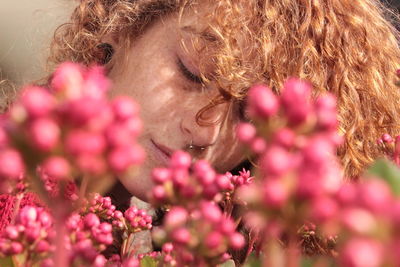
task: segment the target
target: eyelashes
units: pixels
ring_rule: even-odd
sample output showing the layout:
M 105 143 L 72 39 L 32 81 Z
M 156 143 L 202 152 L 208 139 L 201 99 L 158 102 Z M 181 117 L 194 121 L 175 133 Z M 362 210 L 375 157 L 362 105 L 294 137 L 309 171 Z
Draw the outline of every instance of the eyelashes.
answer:
M 179 68 L 182 73 L 188 80 L 198 84 L 203 84 L 203 80 L 198 76 L 189 71 L 178 57 L 177 63 L 179 67 Z

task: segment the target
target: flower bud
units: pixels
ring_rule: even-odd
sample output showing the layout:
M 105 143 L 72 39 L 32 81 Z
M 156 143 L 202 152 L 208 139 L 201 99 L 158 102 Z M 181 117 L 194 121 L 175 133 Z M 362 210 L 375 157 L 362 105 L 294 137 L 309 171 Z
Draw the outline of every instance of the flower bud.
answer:
M 65 158 L 57 156 L 52 156 L 45 160 L 42 166 L 43 171 L 52 178 L 57 179 L 66 179 L 70 177 L 70 165 L 68 161 Z
M 381 140 L 386 143 L 390 143 L 393 142 L 393 138 L 388 134 L 386 133 L 382 135 Z
M 37 243 L 35 251 L 36 250 L 37 254 L 38 253 L 48 252 L 50 249 L 50 245 L 47 241 L 43 240 L 41 240 Z
M 161 184 L 166 182 L 171 179 L 171 171 L 167 168 L 154 168 L 152 171 L 152 172 L 151 176 L 154 182 L 157 183 Z
M 152 188 L 152 194 L 155 200 L 158 201 L 162 201 L 166 199 L 167 195 L 167 194 L 163 186 L 162 185 L 158 185 Z
M 99 154 L 103 152 L 106 148 L 106 144 L 104 136 L 100 134 L 92 132 L 81 130 L 74 130 L 69 132 L 66 138 L 65 145 L 66 150 L 73 155 L 82 154 Z
M 103 158 L 97 155 L 89 154 L 81 154 L 76 158 L 76 162 L 79 169 L 83 172 L 90 175 L 100 175 L 104 173 L 106 169 L 106 164 Z
M 83 87 L 85 96 L 96 99 L 104 98 L 106 97 L 106 93 L 110 85 L 110 81 L 107 78 L 104 72 L 104 66 L 100 66 L 96 65 L 98 66 L 93 66 L 86 70 L 84 77 L 84 83 Z
M 271 89 L 263 85 L 256 85 L 251 88 L 248 93 L 248 101 L 249 111 L 252 116 L 256 116 L 264 118 L 268 118 L 276 114 L 279 108 L 279 102 L 277 96 L 273 93 Z
M 279 176 L 286 172 L 290 170 L 292 160 L 291 156 L 287 150 L 279 146 L 274 145 L 274 146 L 269 147 L 262 157 L 261 160 L 261 167 L 263 171 L 271 175 L 275 176 Z
M 137 116 L 139 112 L 139 106 L 129 97 L 123 96 L 119 96 L 112 100 L 112 105 L 114 112 L 115 115 L 118 120 L 124 121 L 134 116 Z
M 180 207 L 173 207 L 165 216 L 164 223 L 165 227 L 169 229 L 173 229 L 183 225 L 187 223 L 186 222 L 188 218 L 188 213 L 184 208 Z
M 171 243 L 165 243 L 162 247 L 162 251 L 166 253 L 168 253 L 172 252 L 173 248 L 173 244 Z
M 250 147 L 253 152 L 257 154 L 262 154 L 267 149 L 267 145 L 266 141 L 263 138 L 259 137 L 255 137 L 250 143 Z
M 320 97 L 316 100 L 315 104 L 316 110 L 315 110 L 317 118 L 317 123 L 320 128 L 328 130 L 332 129 L 336 129 L 336 128 L 338 124 L 336 108 L 336 97 L 331 94 L 327 94 L 325 95 Z
M 359 185 L 359 189 L 358 196 L 360 203 L 365 207 L 375 213 L 380 213 L 385 212 L 385 208 L 390 207 L 392 202 L 392 195 L 391 191 L 386 183 L 379 179 L 368 179 Z
M 267 207 L 274 208 L 281 208 L 286 202 L 289 196 L 289 193 L 287 188 L 283 181 L 279 179 L 269 179 L 264 183 L 263 188 L 263 196 L 264 202 Z
M 222 244 L 223 240 L 223 236 L 220 232 L 216 231 L 212 231 L 214 232 L 209 233 L 206 237 L 204 242 L 206 247 L 211 250 L 216 249 Z
M 19 213 L 19 220 L 23 225 L 27 225 L 31 222 L 37 221 L 36 220 L 38 215 L 37 210 L 35 207 L 31 206 L 24 206 Z
M 245 244 L 245 240 L 243 236 L 239 233 L 235 232 L 229 236 L 229 243 L 231 247 L 235 250 L 238 250 L 242 248 Z
M 177 151 L 171 156 L 170 165 L 173 168 L 181 168 L 186 169 L 190 167 L 192 159 L 189 153 L 182 151 Z
M 226 191 L 233 190 L 234 188 L 230 180 L 227 176 L 228 175 L 217 175 L 215 181 L 216 179 L 216 184 L 217 184 L 220 190 Z
M 21 103 L 27 112 L 29 117 L 36 117 L 48 115 L 54 109 L 56 102 L 54 96 L 49 93 L 46 89 L 38 87 L 33 86 L 33 87 L 24 88 L 21 97 Z
M 364 238 L 356 237 L 347 242 L 340 254 L 340 260 L 343 266 L 356 267 L 376 267 L 381 266 L 383 259 L 383 255 L 384 251 L 382 245 L 377 241 Z
M 222 218 L 222 212 L 220 208 L 213 202 L 209 201 L 204 201 L 200 204 L 200 208 L 202 215 L 206 221 L 208 221 L 212 223 L 218 223 Z
M 5 178 L 15 179 L 19 179 L 21 175 L 25 170 L 25 168 L 23 160 L 20 154 L 17 150 L 11 149 L 2 149 L 4 150 L 0 150 L 0 177 Z
M 5 230 L 6 237 L 12 240 L 14 240 L 18 238 L 19 236 L 19 232 L 16 227 L 12 225 L 8 225 Z
M 80 65 L 69 62 L 65 62 L 60 65 L 57 69 L 53 75 L 53 78 L 51 82 L 51 86 L 55 91 L 56 93 L 60 93 L 68 99 L 75 99 L 81 97 L 82 92 L 83 75 L 82 77 L 83 70 Z
M 302 123 L 306 120 L 312 109 L 310 101 L 311 93 L 311 85 L 303 81 L 293 78 L 286 80 L 281 96 L 281 99 L 283 107 L 289 122 L 295 125 Z
M 90 228 L 98 226 L 100 223 L 100 221 L 98 217 L 93 213 L 89 213 L 84 217 L 84 221 L 85 227 Z
M 15 241 L 11 243 L 10 249 L 10 253 L 16 255 L 14 254 L 19 254 L 23 251 L 23 247 L 21 243 L 17 242 L 16 243 Z
M 335 216 L 337 216 L 336 215 L 338 211 L 338 207 L 336 201 L 328 197 L 320 197 L 318 198 L 313 200 L 313 202 L 311 208 L 312 217 L 316 220 L 322 222 L 329 220 Z
M 55 147 L 58 143 L 61 132 L 59 127 L 56 122 L 50 119 L 46 118 L 40 118 L 33 121 L 29 128 L 29 132 L 32 141 L 35 147 L 43 151 L 49 151 Z
M 177 243 L 184 244 L 190 243 L 189 242 L 191 238 L 191 235 L 189 231 L 185 228 L 180 228 L 178 229 L 177 229 L 172 232 L 172 236 L 171 236 L 173 241 Z
M 144 156 L 144 151 L 140 146 L 136 145 L 132 145 L 128 146 L 125 146 L 114 148 L 109 154 L 107 159 L 110 166 L 113 171 L 120 173 L 127 171 L 130 166 L 136 165 L 140 163 L 144 160 L 145 154 Z
M 240 123 L 237 127 L 236 131 L 238 139 L 242 142 L 247 144 L 248 143 L 255 137 L 256 133 L 256 129 L 253 124 L 247 123 Z
M 274 136 L 274 142 L 286 148 L 289 148 L 293 146 L 296 138 L 295 134 L 291 129 L 287 128 L 282 128 L 277 131 Z

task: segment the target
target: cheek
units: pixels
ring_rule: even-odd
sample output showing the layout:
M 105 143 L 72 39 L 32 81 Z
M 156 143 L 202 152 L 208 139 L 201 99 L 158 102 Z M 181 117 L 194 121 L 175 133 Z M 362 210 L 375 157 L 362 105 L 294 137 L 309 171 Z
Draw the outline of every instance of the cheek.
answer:
M 246 159 L 245 155 L 246 147 L 241 143 L 237 140 L 235 132 L 235 126 L 231 126 L 226 128 L 226 132 L 220 139 L 210 153 L 210 157 L 209 161 L 210 161 L 218 172 L 223 173 L 230 170 L 234 168 Z

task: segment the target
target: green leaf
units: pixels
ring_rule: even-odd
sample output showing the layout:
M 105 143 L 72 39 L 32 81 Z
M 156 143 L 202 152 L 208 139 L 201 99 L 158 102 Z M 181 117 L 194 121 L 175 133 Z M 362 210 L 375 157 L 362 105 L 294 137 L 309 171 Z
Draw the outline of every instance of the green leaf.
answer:
M 307 258 L 303 257 L 302 259 L 301 257 L 301 262 L 300 266 L 303 267 L 312 267 L 314 262 L 311 258 Z
M 157 267 L 158 263 L 157 260 L 148 256 L 145 256 L 140 262 L 140 266 L 143 267 Z
M 0 258 L 0 266 L 5 267 L 14 267 L 14 264 L 11 256 L 7 257 Z
M 324 256 L 320 257 L 321 256 L 314 257 L 310 257 L 303 256 L 300 260 L 300 267 L 306 267 L 321 266 L 325 266 L 334 267 L 338 266 L 335 262 L 333 258 Z
M 246 267 L 260 267 L 262 266 L 261 261 L 262 260 L 258 257 L 256 257 L 255 253 L 252 253 L 247 259 L 243 266 Z
M 388 160 L 384 159 L 379 159 L 381 160 L 378 160 L 368 169 L 366 177 L 375 177 L 380 178 L 386 181 L 390 187 L 392 191 L 395 196 L 400 196 L 400 169 L 393 163 Z

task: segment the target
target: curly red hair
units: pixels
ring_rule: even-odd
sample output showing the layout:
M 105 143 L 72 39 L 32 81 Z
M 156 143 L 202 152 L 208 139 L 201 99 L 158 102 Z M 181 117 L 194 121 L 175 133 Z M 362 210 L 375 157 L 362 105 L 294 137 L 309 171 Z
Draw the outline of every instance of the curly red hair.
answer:
M 400 133 L 400 91 L 395 85 L 396 73 L 400 61 L 400 52 L 398 44 L 398 33 L 391 22 L 397 21 L 397 16 L 377 0 L 244 0 L 240 1 L 226 0 L 215 1 L 175 0 L 82 0 L 71 17 L 71 21 L 61 26 L 56 32 L 51 48 L 49 62 L 55 64 L 69 60 L 89 65 L 100 60 L 102 53 L 98 46 L 105 35 L 112 35 L 120 42 L 124 42 L 126 47 L 160 17 L 175 13 L 182 15 L 189 10 L 201 15 L 207 25 L 200 36 L 213 36 L 206 42 L 212 42 L 212 55 L 215 66 L 210 82 L 218 83 L 222 97 L 210 105 L 226 100 L 239 101 L 245 98 L 248 89 L 252 84 L 261 82 L 267 84 L 278 93 L 284 82 L 291 75 L 310 81 L 314 88 L 315 95 L 328 91 L 336 95 L 338 99 L 340 130 L 345 138 L 345 143 L 338 152 L 344 166 L 346 175 L 350 177 L 357 177 L 373 160 L 381 155 L 375 143 L 384 132 L 394 135 Z M 201 9 L 207 4 L 207 14 Z M 204 78 L 211 78 L 204 74 Z

